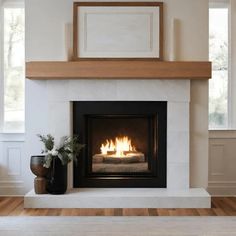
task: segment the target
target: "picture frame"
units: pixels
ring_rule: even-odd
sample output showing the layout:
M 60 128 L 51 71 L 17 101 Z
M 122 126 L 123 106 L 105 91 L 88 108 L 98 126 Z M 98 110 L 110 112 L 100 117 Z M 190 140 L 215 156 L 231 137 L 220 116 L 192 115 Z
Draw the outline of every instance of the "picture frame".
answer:
M 163 60 L 163 2 L 74 2 L 73 29 L 73 60 L 94 59 L 130 59 L 137 60 L 150 59 Z

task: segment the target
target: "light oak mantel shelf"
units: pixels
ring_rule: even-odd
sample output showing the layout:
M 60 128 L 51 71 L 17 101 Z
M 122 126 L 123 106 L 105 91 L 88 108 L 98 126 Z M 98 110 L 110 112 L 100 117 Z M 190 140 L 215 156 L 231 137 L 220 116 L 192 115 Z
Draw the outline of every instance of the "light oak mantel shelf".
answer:
M 144 60 L 82 60 L 80 61 L 67 62 L 57 61 L 50 62 L 48 61 L 42 61 L 26 62 L 26 78 L 34 80 L 45 80 L 68 79 L 196 79 L 211 79 L 211 62 L 172 62 L 166 61 Z

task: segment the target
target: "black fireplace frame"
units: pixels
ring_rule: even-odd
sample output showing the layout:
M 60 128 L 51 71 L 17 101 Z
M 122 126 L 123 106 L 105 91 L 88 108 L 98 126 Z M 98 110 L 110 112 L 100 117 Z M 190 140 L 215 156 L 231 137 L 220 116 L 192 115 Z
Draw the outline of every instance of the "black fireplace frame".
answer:
M 78 158 L 78 163 L 73 165 L 73 184 L 74 188 L 81 187 L 150 187 L 166 188 L 166 179 L 167 167 L 166 148 L 167 144 L 166 140 L 167 126 L 167 102 L 157 101 L 77 101 L 73 103 L 73 134 L 79 136 L 81 142 L 87 144 L 86 146 Z M 113 174 L 107 173 L 97 174 L 91 172 L 88 167 L 91 166 L 91 158 L 87 158 L 91 154 L 88 133 L 90 127 L 89 120 L 93 118 L 101 118 L 106 117 L 114 118 L 121 117 L 148 117 L 154 128 L 151 132 L 153 137 L 153 143 L 150 143 L 152 152 L 149 157 L 151 162 L 152 170 L 147 173 L 131 173 L 129 174 L 125 173 Z

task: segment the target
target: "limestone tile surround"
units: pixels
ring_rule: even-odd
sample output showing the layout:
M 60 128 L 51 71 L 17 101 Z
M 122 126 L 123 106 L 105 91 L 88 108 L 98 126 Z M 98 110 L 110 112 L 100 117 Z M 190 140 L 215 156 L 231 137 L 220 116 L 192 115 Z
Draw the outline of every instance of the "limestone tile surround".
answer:
M 167 188 L 174 189 L 189 189 L 189 113 L 190 91 L 190 82 L 185 80 L 174 81 L 170 80 L 160 81 L 162 80 L 77 80 L 47 81 L 47 88 L 49 130 L 56 138 L 73 133 L 72 132 L 72 101 L 168 101 L 167 122 Z M 70 166 L 69 181 L 69 186 L 72 186 L 72 169 Z
M 167 163 L 167 188 L 170 189 L 174 190 L 183 189 L 188 189 L 189 187 L 189 163 L 179 163 L 175 162 L 177 163 Z M 168 155 L 167 157 L 169 157 Z
M 167 148 L 168 156 L 168 160 L 167 160 L 169 164 L 174 163 L 189 163 L 189 133 L 187 132 L 175 132 L 169 131 L 168 134 L 169 135 L 168 139 Z
M 61 101 L 94 100 L 134 100 L 157 101 L 190 102 L 190 81 L 186 80 L 132 80 L 100 80 L 102 79 L 94 80 L 90 80 L 87 79 L 83 80 L 47 80 L 48 96 L 48 100 L 53 102 L 57 101 Z

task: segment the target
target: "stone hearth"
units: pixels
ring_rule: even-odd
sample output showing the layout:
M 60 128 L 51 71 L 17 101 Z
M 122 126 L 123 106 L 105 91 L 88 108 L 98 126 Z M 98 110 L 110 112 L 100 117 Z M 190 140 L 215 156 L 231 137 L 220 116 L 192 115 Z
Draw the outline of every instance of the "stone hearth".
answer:
M 132 188 L 126 189 L 114 188 L 83 188 L 79 189 L 70 190 L 66 195 L 51 195 L 47 194 L 43 195 L 35 195 L 34 189 L 25 196 L 24 203 L 24 208 L 210 208 L 211 204 L 210 197 L 207 192 L 200 189 L 178 190 L 159 189 L 151 188 L 140 189 Z

